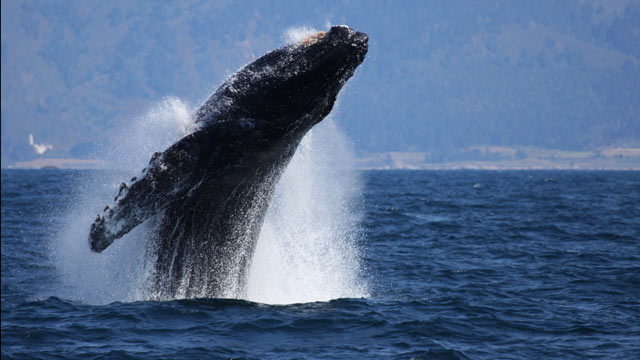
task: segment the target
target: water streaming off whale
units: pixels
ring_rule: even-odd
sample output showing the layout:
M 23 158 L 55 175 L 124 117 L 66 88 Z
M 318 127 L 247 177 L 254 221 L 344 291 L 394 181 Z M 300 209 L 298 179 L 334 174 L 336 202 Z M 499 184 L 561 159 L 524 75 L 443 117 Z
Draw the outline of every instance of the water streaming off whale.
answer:
M 282 303 L 322 301 L 338 298 L 367 296 L 366 286 L 361 275 L 357 242 L 358 240 L 360 184 L 356 174 L 350 168 L 352 157 L 348 141 L 330 117 L 312 130 L 302 141 L 294 157 L 279 182 L 265 220 L 250 270 L 247 291 L 247 300 L 269 303 Z
M 145 223 L 128 234 L 120 241 L 115 243 L 110 251 L 99 254 L 91 252 L 87 244 L 88 225 L 102 209 L 105 203 L 117 193 L 121 180 L 138 176 L 153 152 L 161 150 L 193 130 L 192 109 L 178 98 L 167 98 L 152 106 L 146 114 L 120 124 L 106 143 L 100 145 L 99 152 L 114 170 L 109 170 L 92 172 L 85 177 L 76 179 L 77 198 L 70 201 L 61 221 L 61 228 L 51 242 L 51 253 L 60 275 L 61 282 L 58 296 L 93 304 L 99 304 L 117 301 L 137 301 L 152 298 L 147 286 L 152 273 L 152 269 L 147 251 L 150 231 Z
M 360 297 L 368 295 L 360 269 L 357 243 L 359 187 L 356 174 L 347 168 L 352 157 L 348 141 L 333 121 L 328 118 L 306 135 L 276 189 L 259 238 L 245 289 L 235 282 L 227 284 L 222 296 L 268 303 L 284 303 L 321 301 L 342 297 Z M 144 224 L 113 244 L 111 248 L 101 254 L 92 253 L 86 244 L 87 230 L 86 226 L 109 198 L 117 192 L 117 185 L 121 179 L 137 176 L 151 154 L 164 148 L 193 130 L 192 117 L 193 110 L 178 98 L 168 98 L 153 106 L 148 113 L 121 127 L 110 143 L 102 147 L 107 159 L 119 166 L 117 171 L 96 172 L 91 178 L 78 179 L 79 197 L 68 210 L 63 227 L 51 244 L 53 257 L 62 276 L 61 296 L 89 303 L 107 303 L 115 301 L 136 301 L 157 298 L 148 284 L 154 270 L 148 244 L 152 224 Z

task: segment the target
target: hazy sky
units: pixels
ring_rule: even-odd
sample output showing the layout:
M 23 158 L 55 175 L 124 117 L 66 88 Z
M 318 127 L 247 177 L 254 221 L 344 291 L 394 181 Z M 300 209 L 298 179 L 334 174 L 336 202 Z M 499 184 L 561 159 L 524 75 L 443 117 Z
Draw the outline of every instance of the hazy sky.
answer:
M 321 29 L 333 24 L 346 24 L 371 35 L 369 56 L 341 96 L 336 122 L 350 137 L 359 153 L 387 151 L 428 151 L 438 155 L 477 145 L 536 146 L 549 148 L 588 149 L 611 145 L 638 146 L 640 140 L 640 0 L 546 1 L 345 1 L 339 2 L 257 1 L 183 1 L 170 3 L 158 1 L 2 1 L 2 166 L 39 157 L 94 157 L 95 143 L 115 134 L 122 124 L 134 121 L 168 97 L 175 97 L 188 108 L 198 107 L 227 75 L 266 52 L 283 44 L 287 28 L 306 26 Z

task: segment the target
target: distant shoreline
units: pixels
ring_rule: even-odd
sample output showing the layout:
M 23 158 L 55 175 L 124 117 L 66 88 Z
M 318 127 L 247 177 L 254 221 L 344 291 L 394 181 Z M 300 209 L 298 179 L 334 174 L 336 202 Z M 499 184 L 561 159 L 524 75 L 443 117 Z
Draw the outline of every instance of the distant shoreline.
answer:
M 6 167 L 2 167 L 3 171 L 5 169 L 108 169 L 109 165 L 105 160 L 90 159 L 62 158 L 40 158 L 35 160 L 18 162 Z
M 607 159 L 595 161 L 577 161 L 534 159 L 523 159 L 521 160 L 472 161 L 458 161 L 438 163 L 431 163 L 409 164 L 403 163 L 391 165 L 373 166 L 355 166 L 356 169 L 365 170 L 493 170 L 497 171 L 510 170 L 577 170 L 592 171 L 601 170 L 605 171 L 610 170 L 619 170 L 640 171 L 640 159 L 632 161 L 616 159 Z
M 355 161 L 355 167 L 359 169 L 365 169 L 392 170 L 396 169 L 419 170 L 457 170 L 461 169 L 476 170 L 640 170 L 640 148 L 622 147 L 603 148 L 589 151 L 573 151 L 527 147 L 485 146 L 476 146 L 457 150 L 447 159 L 440 161 L 434 161 L 433 155 L 427 152 L 392 152 L 361 154 Z
M 584 158 L 579 159 L 573 158 L 552 159 L 536 158 L 493 160 L 433 162 L 424 161 L 423 153 L 401 152 L 391 152 L 387 153 L 379 153 L 354 159 L 351 168 L 357 170 L 493 170 L 497 171 L 510 170 L 583 170 L 587 171 L 602 170 L 617 170 L 640 171 L 640 156 Z M 67 169 L 106 170 L 118 168 L 103 160 L 91 159 L 59 158 L 42 158 L 29 161 L 17 162 L 1 169 Z

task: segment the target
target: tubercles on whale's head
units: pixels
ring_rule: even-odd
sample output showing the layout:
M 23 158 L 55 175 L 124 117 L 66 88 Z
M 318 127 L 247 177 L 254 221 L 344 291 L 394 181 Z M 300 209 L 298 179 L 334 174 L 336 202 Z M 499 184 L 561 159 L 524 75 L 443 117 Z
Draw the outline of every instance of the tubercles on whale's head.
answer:
M 289 67 L 290 77 L 287 81 L 282 83 L 283 87 L 291 89 L 288 114 L 299 117 L 303 115 L 306 120 L 302 125 L 313 126 L 324 118 L 331 110 L 339 91 L 363 61 L 368 49 L 368 35 L 358 32 L 346 26 L 333 26 L 328 32 L 319 32 L 308 37 L 291 50 L 291 55 L 295 62 Z
M 308 34 L 294 43 L 286 45 L 266 54 L 243 68 L 224 83 L 208 101 L 213 107 L 204 106 L 197 115 L 197 121 L 206 122 L 210 119 L 215 119 L 214 114 L 220 114 L 227 119 L 252 118 L 286 132 L 293 130 L 304 132 L 323 119 L 331 110 L 339 91 L 363 61 L 368 49 L 368 36 L 364 33 L 356 31 L 346 26 L 333 26 L 330 30 Z
M 323 31 L 310 35 L 300 43 L 301 47 L 309 46 L 309 48 L 307 56 L 313 56 L 316 51 L 320 53 L 319 60 L 345 61 L 345 65 L 350 65 L 356 67 L 363 61 L 368 49 L 368 36 L 364 33 L 356 31 L 344 25 L 333 26 L 327 33 Z M 311 49 L 313 44 L 318 49 Z

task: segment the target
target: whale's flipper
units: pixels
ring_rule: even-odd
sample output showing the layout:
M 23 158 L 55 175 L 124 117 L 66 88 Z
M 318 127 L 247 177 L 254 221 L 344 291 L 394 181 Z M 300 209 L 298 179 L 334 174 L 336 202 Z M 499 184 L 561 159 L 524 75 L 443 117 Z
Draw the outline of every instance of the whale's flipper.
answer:
M 98 215 L 90 230 L 89 240 L 91 249 L 95 252 L 101 252 L 118 239 L 152 216 L 163 210 L 166 206 L 178 196 L 183 195 L 185 188 L 180 184 L 185 184 L 190 176 L 202 150 L 201 146 L 205 136 L 210 137 L 204 130 L 199 130 L 187 136 L 162 153 L 156 152 L 151 159 L 141 178 L 135 181 L 128 187 L 124 182 L 120 186 L 120 191 L 114 200 L 115 204 L 112 208 L 106 207 L 102 216 Z

